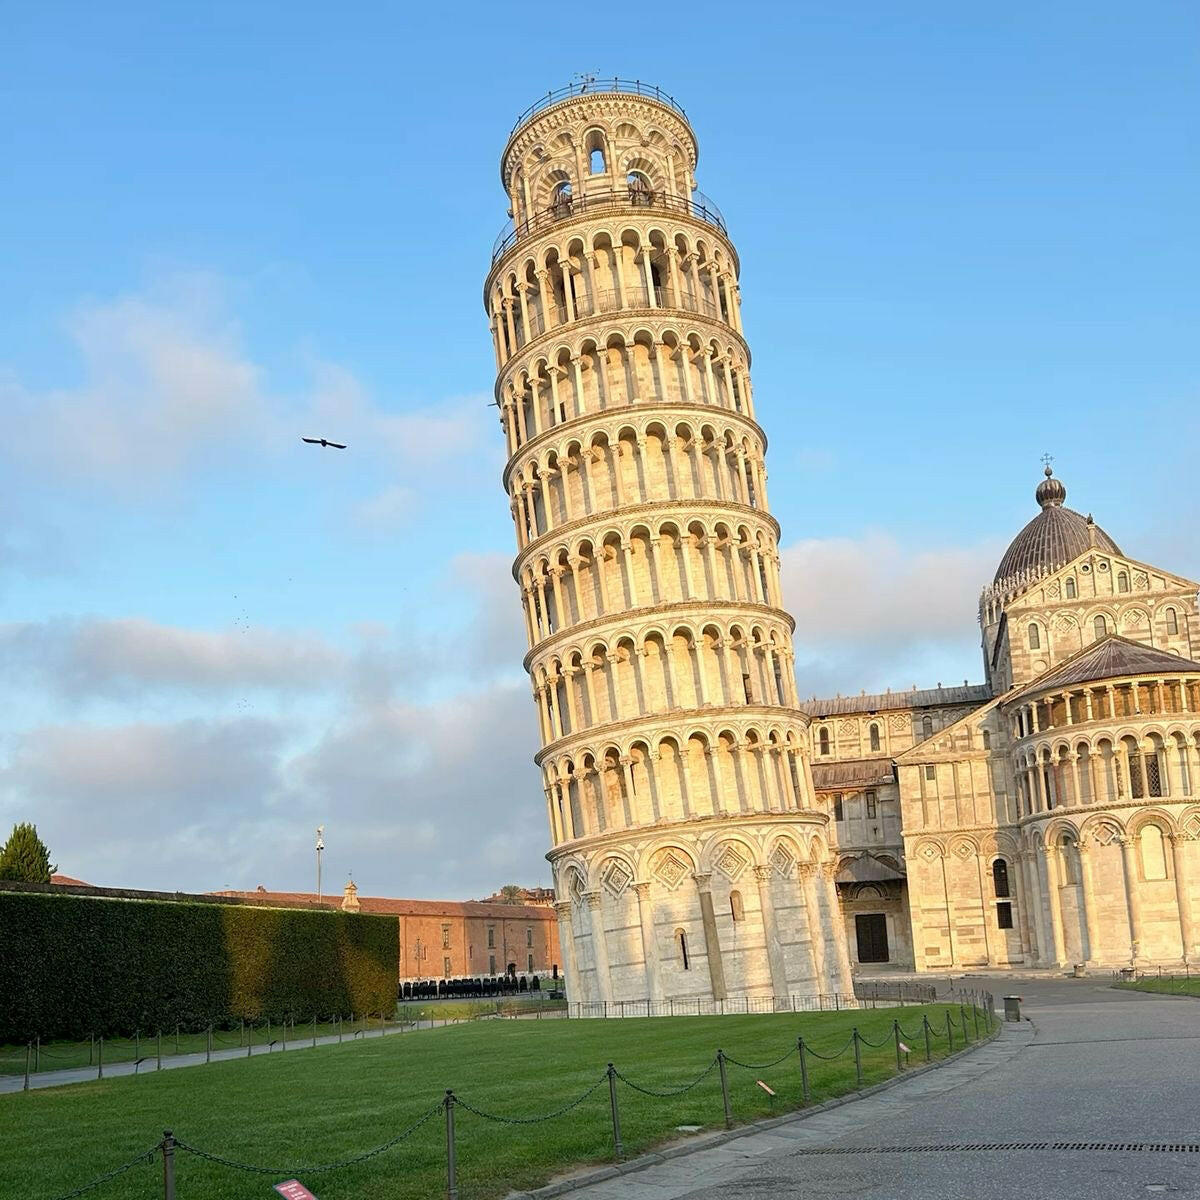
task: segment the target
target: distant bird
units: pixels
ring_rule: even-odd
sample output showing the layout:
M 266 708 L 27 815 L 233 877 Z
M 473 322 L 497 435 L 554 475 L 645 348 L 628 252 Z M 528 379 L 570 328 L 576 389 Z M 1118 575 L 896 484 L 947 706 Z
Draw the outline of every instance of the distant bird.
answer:
M 329 448 L 343 449 L 347 448 L 346 445 L 330 441 L 324 438 L 316 438 L 302 437 L 303 442 Z

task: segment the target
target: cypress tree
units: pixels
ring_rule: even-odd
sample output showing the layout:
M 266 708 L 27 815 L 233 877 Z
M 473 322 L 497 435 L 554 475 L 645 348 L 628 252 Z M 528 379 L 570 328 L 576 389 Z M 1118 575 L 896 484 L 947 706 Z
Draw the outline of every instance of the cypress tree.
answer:
M 35 825 L 28 823 L 17 823 L 0 853 L 0 880 L 8 880 L 38 883 L 48 883 L 58 867 L 50 864 L 48 848 L 38 835 Z

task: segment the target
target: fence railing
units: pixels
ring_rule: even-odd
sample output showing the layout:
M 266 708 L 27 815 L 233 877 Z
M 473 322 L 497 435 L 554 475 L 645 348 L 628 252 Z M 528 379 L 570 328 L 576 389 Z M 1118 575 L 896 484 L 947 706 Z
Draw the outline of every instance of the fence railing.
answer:
M 882 1004 L 931 1003 L 936 1000 L 936 988 L 930 985 L 902 983 L 873 985 L 855 983 L 855 992 L 756 997 L 741 997 L 718 1000 L 702 997 L 656 1001 L 649 999 L 568 1002 L 568 1013 L 571 1018 L 581 1019 L 664 1016 L 716 1016 L 755 1013 L 816 1012 L 878 1007 Z
M 532 116 L 559 101 L 586 94 L 622 93 L 643 96 L 667 105 L 686 118 L 685 110 L 673 97 L 659 87 L 639 80 L 631 80 L 614 77 L 601 78 L 592 76 L 586 76 L 580 80 L 547 92 L 526 108 L 518 117 L 510 133 L 510 137 Z
M 1116 969 L 1112 973 L 1113 982 L 1123 982 L 1160 981 L 1165 984 L 1177 983 L 1186 987 L 1194 981 L 1200 986 L 1200 970 L 1195 977 L 1191 975 L 1189 963 L 1180 967 L 1137 969 L 1130 967 Z
M 654 1088 L 643 1085 L 619 1070 L 613 1062 L 580 1094 L 545 1114 L 513 1116 L 487 1111 L 451 1089 L 400 1132 L 383 1143 L 329 1163 L 274 1165 L 244 1162 L 191 1144 L 168 1129 L 159 1141 L 142 1153 L 54 1200 L 72 1200 L 139 1166 L 162 1164 L 162 1193 L 164 1200 L 176 1200 L 175 1163 L 177 1155 L 188 1155 L 236 1172 L 289 1179 L 331 1174 L 391 1151 L 441 1114 L 445 1129 L 446 1200 L 458 1200 L 458 1147 L 455 1122 L 459 1111 L 487 1122 L 513 1127 L 537 1125 L 569 1115 L 606 1086 L 614 1161 L 625 1159 L 619 1103 L 620 1087 L 654 1099 L 669 1100 L 692 1091 L 715 1073 L 720 1085 L 723 1124 L 728 1130 L 736 1122 L 729 1082 L 729 1069 L 761 1072 L 782 1066 L 795 1056 L 804 1106 L 812 1102 L 811 1066 L 816 1062 L 836 1062 L 853 1057 L 856 1087 L 864 1084 L 863 1050 L 892 1049 L 896 1073 L 904 1072 L 915 1054 L 932 1063 L 935 1045 L 945 1042 L 946 1055 L 965 1048 L 997 1029 L 994 999 L 989 993 L 961 993 L 945 1012 L 944 1022 L 932 1023 L 925 1013 L 915 1033 L 906 1030 L 898 1018 L 893 1020 L 888 1036 L 872 1042 L 853 1027 L 849 1038 L 833 1052 L 819 1051 L 801 1035 L 779 1056 L 762 1063 L 741 1061 L 720 1049 L 694 1078 L 675 1088 Z M 958 1007 L 957 1021 L 951 1009 Z
M 518 224 L 511 219 L 503 227 L 494 242 L 491 262 L 493 266 L 507 250 L 526 238 L 553 227 L 562 221 L 587 213 L 636 208 L 658 210 L 696 218 L 727 234 L 725 219 L 713 202 L 700 192 L 694 192 L 690 198 L 661 191 L 645 190 L 636 186 L 560 197 L 553 205 L 535 212 Z

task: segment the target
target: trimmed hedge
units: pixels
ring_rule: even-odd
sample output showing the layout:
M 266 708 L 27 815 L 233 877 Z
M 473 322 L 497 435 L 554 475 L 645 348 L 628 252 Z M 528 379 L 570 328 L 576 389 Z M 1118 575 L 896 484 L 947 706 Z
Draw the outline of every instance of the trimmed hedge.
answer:
M 322 1017 L 394 1010 L 398 976 L 398 920 L 389 916 L 202 903 L 148 901 L 0 892 L 0 1042 L 23 1042 L 33 1036 L 71 1038 L 126 1035 L 180 1026 L 193 1029 L 245 1020 Z

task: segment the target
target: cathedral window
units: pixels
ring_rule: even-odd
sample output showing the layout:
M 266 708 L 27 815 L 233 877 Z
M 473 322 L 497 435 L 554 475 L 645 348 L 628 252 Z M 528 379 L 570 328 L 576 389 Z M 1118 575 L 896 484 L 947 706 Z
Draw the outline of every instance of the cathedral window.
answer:
M 1076 580 L 1072 577 L 1068 577 L 1065 582 L 1065 597 L 1068 599 L 1075 599 L 1077 596 Z
M 450 948 L 451 928 L 449 924 L 444 924 L 442 927 L 442 947 L 446 949 Z
M 1008 867 L 1006 860 L 999 858 L 992 863 L 993 884 L 994 896 L 998 898 L 1008 898 L 1010 894 Z
M 819 753 L 827 756 L 830 752 L 830 736 L 828 728 L 820 728 L 818 735 L 818 741 Z
M 922 720 L 922 737 L 926 739 L 932 736 L 933 732 L 933 720 L 931 716 L 925 716 Z
M 527 927 L 526 934 L 526 943 L 527 947 L 533 947 L 533 931 L 531 927 Z
M 877 793 L 873 790 L 869 790 L 865 792 L 866 817 L 874 820 L 877 816 Z
M 1098 640 L 1107 636 L 1107 626 L 1105 617 L 1102 615 L 1097 615 L 1094 619 L 1094 628 L 1095 638 Z
M 739 922 L 744 920 L 744 908 L 742 898 L 739 891 L 732 891 L 730 894 L 730 903 L 731 917 L 734 922 Z
M 880 730 L 878 724 L 872 724 L 869 731 L 870 747 L 871 751 L 876 752 L 880 750 L 881 746 Z
M 843 798 L 841 794 L 835 794 L 833 801 L 833 814 L 836 822 L 840 822 L 844 821 L 844 813 Z
M 1127 593 L 1130 589 L 1128 572 L 1120 571 L 1117 577 L 1117 589 L 1119 593 Z
M 1028 647 L 1031 649 L 1040 649 L 1040 633 L 1039 628 L 1036 623 L 1031 623 L 1028 628 Z
M 443 977 L 446 978 L 450 976 L 452 967 L 451 960 L 449 957 L 444 957 L 443 962 Z
M 925 766 L 924 771 L 924 776 L 927 781 L 934 781 L 936 778 L 936 769 L 934 765 L 930 764 Z
M 688 971 L 690 967 L 686 935 L 685 931 L 680 928 L 675 931 L 675 940 L 680 956 L 683 970 Z
M 1178 619 L 1176 611 L 1173 607 L 1166 610 L 1166 629 L 1168 634 L 1173 635 L 1178 634 L 1179 630 Z
M 489 949 L 495 948 L 495 927 L 489 926 L 487 930 L 487 945 Z
M 991 735 L 989 730 L 985 729 L 982 732 L 982 740 L 984 750 L 991 748 Z
M 1011 902 L 1001 902 L 996 905 L 997 925 L 998 929 L 1013 929 L 1013 924 L 1012 906 Z

